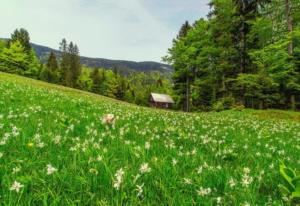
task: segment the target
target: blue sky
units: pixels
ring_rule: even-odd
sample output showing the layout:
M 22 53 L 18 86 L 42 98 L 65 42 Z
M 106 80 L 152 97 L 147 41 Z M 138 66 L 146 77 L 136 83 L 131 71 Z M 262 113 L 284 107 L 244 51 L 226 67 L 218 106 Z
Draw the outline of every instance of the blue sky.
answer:
M 25 0 L 2 0 L 0 16 L 1 22 L 0 37 L 9 37 L 14 29 L 22 27 L 26 28 L 30 33 L 32 42 L 58 49 L 58 45 L 62 38 L 76 42 L 80 49 L 81 55 L 93 57 L 139 61 L 160 61 L 162 56 L 166 55 L 168 48 L 172 45 L 172 40 L 176 35 L 182 23 L 186 20 L 193 21 L 201 17 L 206 17 L 209 10 L 208 4 L 209 0 Z

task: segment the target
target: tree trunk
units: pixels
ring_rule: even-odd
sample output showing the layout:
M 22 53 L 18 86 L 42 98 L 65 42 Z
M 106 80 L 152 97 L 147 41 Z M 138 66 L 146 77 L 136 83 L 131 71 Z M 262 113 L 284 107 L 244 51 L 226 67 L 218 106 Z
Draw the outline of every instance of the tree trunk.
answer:
M 286 15 L 287 27 L 288 31 L 291 32 L 293 31 L 293 23 L 291 13 L 291 4 L 290 0 L 285 0 L 285 11 Z M 289 56 L 290 55 L 294 54 L 293 53 L 293 42 L 291 41 L 288 47 Z
M 290 0 L 285 0 L 285 9 L 287 25 L 288 32 L 291 33 L 293 30 L 293 23 L 291 13 L 291 4 Z M 295 99 L 295 95 L 291 95 L 290 99 L 291 109 L 294 110 L 296 109 Z M 288 53 L 291 57 L 293 54 L 293 42 L 292 39 L 288 46 Z
M 225 79 L 225 74 L 223 74 L 222 77 L 222 89 L 223 97 L 227 96 L 226 86 Z
M 244 14 L 246 9 L 246 5 L 244 1 L 242 7 L 243 5 L 242 11 L 243 13 L 241 19 L 242 17 L 242 24 L 240 29 L 241 41 L 241 47 L 240 56 L 241 54 L 240 61 L 240 72 L 243 73 L 245 72 L 246 62 L 246 33 L 245 28 L 246 30 L 246 24 Z
M 291 95 L 290 101 L 291 103 L 291 108 L 292 110 L 296 110 L 296 104 L 295 95 Z
M 186 77 L 186 101 L 185 105 L 186 103 L 185 110 L 187 112 L 191 111 L 190 110 L 189 105 L 190 107 L 190 82 L 188 74 Z
M 263 108 L 263 101 L 261 99 L 259 102 L 259 109 L 262 110 Z

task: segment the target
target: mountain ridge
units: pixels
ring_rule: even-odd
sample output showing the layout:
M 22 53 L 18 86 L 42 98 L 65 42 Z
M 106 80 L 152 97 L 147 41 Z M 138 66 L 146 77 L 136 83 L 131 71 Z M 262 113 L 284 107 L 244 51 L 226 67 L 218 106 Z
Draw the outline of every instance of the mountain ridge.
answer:
M 82 65 L 93 68 L 118 69 L 116 70 L 122 71 L 122 70 L 126 72 L 130 71 L 143 72 L 147 72 L 156 71 L 162 73 L 168 73 L 166 74 L 172 73 L 173 70 L 171 66 L 169 65 L 153 61 L 141 61 L 141 62 L 125 60 L 115 60 L 104 58 L 97 58 L 82 56 L 80 56 L 80 60 Z M 41 45 L 35 43 L 31 43 L 32 48 L 35 50 L 37 56 L 40 60 L 42 63 L 46 63 L 49 55 L 52 50 L 58 57 L 62 54 L 61 53 L 60 51 L 47 46 Z M 7 40 L 9 40 L 5 38 L 0 38 L 0 39 Z
M 173 68 L 169 65 L 160 63 L 153 61 L 140 61 L 142 62 L 123 60 L 114 60 L 103 58 L 95 58 L 83 56 L 80 56 L 81 64 L 82 64 L 88 67 L 95 68 L 99 68 L 125 70 L 131 70 L 139 72 L 146 72 L 157 71 L 161 73 L 171 73 Z M 44 63 L 45 63 L 51 51 L 55 52 L 56 55 L 60 56 L 61 52 L 59 50 L 53 49 L 49 47 L 33 43 L 31 43 L 32 46 L 36 53 L 36 54 L 40 60 Z

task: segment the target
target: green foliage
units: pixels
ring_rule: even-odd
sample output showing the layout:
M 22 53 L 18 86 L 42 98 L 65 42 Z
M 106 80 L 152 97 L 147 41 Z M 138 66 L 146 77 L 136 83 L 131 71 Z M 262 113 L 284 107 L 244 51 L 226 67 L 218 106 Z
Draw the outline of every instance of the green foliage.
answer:
M 56 83 L 58 83 L 60 78 L 59 75 L 59 68 L 55 53 L 54 55 L 54 52 L 51 52 L 46 65 L 45 71 L 46 81 Z
M 11 35 L 11 39 L 8 42 L 0 41 L 0 70 L 2 71 L 24 75 L 30 77 L 37 78 L 40 68 L 40 64 L 37 58 L 33 49 L 31 49 L 29 33 L 24 29 L 17 30 Z
M 224 106 L 222 101 L 216 101 L 218 102 L 214 103 L 213 108 L 213 110 L 219 112 L 225 110 Z
M 240 74 L 236 80 L 236 82 L 235 86 L 236 92 L 238 92 L 242 91 L 242 93 L 240 94 L 243 98 L 246 104 L 251 105 L 253 109 L 254 108 L 258 108 L 262 109 L 270 107 L 272 107 L 275 103 L 280 97 L 279 96 L 278 84 L 275 83 L 273 79 L 261 73 L 259 74 Z
M 9 42 L 11 42 L 13 43 L 18 41 L 23 47 L 25 52 L 30 53 L 32 49 L 30 43 L 30 39 L 29 34 L 27 30 L 23 28 L 19 29 L 17 29 L 11 34 L 11 38 Z
M 60 44 L 61 57 L 60 70 L 61 81 L 65 86 L 74 87 L 78 88 L 78 80 L 81 74 L 81 67 L 79 54 L 79 50 L 77 46 L 77 45 L 72 42 L 68 44 L 66 40 L 64 38 Z
M 2 40 L 0 40 L 0 54 L 6 46 L 6 42 Z
M 91 91 L 95 93 L 102 94 L 104 94 L 104 91 L 106 87 L 105 82 L 107 80 L 106 76 L 107 77 L 106 73 L 104 69 L 92 69 L 94 70 L 90 73 L 90 77 L 92 81 L 92 87 Z
M 299 47 L 300 35 L 297 21 L 290 21 L 300 17 L 296 12 L 300 2 L 294 1 L 264 0 L 260 1 L 244 1 L 210 0 L 211 11 L 207 20 L 200 19 L 190 26 L 185 23 L 180 30 L 178 35 L 164 60 L 173 65 L 174 69 L 173 82 L 178 108 L 198 110 L 206 110 L 212 108 L 222 109 L 223 98 L 232 97 L 235 102 L 239 102 L 246 107 L 255 108 L 288 108 L 295 109 L 300 106 L 296 103 L 300 101 L 300 60 Z
M 116 77 L 114 72 L 110 70 L 108 70 L 105 74 L 105 76 L 106 80 L 104 84 L 105 85 L 104 87 L 106 88 L 104 92 L 104 95 L 112 98 L 116 98 L 116 96 L 118 84 Z
M 223 98 L 219 100 L 215 103 L 214 102 L 213 109 L 213 110 L 219 112 L 225 110 L 231 109 L 235 102 L 233 101 L 235 101 L 234 98 L 230 97 L 226 97 L 224 98 Z
M 29 69 L 29 64 L 30 64 L 28 55 L 25 52 L 24 48 L 20 42 L 16 40 L 16 42 L 11 43 L 8 48 L 4 48 L 3 50 L 0 54 L 0 67 L 1 71 L 20 74 L 24 75 L 27 69 L 28 71 Z
M 288 198 L 290 201 L 295 203 L 297 201 L 299 204 L 300 202 L 300 175 L 297 175 L 295 171 L 290 168 L 289 168 L 282 162 L 281 161 L 279 172 L 280 170 L 281 177 L 283 178 L 284 182 L 284 184 L 279 184 L 279 186 L 278 187 L 283 197 Z
M 243 104 L 239 103 L 235 104 L 234 104 L 231 109 L 237 111 L 242 111 L 246 108 L 245 107 Z
M 93 91 L 93 89 L 92 89 L 94 86 L 92 79 L 90 77 L 91 69 L 89 68 L 83 67 L 82 70 L 81 74 L 78 80 L 78 85 L 80 89 L 87 91 Z
M 27 76 L 34 78 L 37 78 L 38 76 L 38 75 L 40 68 L 40 64 L 39 60 L 36 55 L 33 49 L 31 49 L 27 56 L 27 57 L 29 64 L 28 69 L 25 71 L 24 75 Z

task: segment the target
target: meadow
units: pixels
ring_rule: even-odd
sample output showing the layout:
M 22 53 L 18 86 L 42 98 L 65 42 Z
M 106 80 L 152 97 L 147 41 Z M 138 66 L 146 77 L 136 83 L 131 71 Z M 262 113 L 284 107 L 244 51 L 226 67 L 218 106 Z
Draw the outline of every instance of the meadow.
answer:
M 217 113 L 185 113 L 160 110 L 136 106 L 89 93 L 45 83 L 9 74 L 0 73 L 0 205 L 156 205 L 284 205 L 289 205 L 280 194 L 278 186 L 282 181 L 279 171 L 280 161 L 299 172 L 300 166 L 300 115 L 295 112 L 246 110 L 242 111 L 228 111 Z M 112 114 L 117 118 L 112 124 L 103 122 L 103 115 Z

